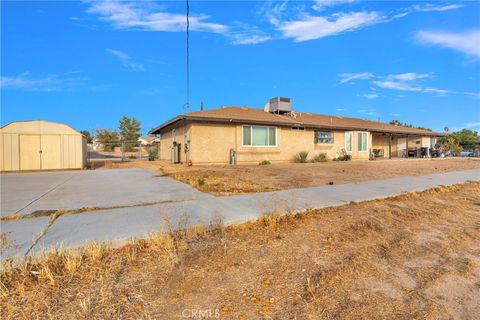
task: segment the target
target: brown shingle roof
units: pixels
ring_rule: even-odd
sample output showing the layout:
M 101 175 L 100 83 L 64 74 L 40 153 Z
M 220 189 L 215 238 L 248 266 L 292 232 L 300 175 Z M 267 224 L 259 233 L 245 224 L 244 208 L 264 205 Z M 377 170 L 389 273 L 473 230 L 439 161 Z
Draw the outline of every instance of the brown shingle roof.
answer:
M 238 121 L 246 121 L 263 122 L 283 124 L 289 125 L 294 124 L 301 124 L 293 118 L 266 112 L 260 109 L 244 107 L 237 107 L 225 106 L 220 108 L 188 113 L 185 115 L 189 118 L 207 118 L 224 119 Z
M 330 128 L 351 129 L 392 133 L 405 133 L 414 134 L 437 135 L 443 135 L 438 133 L 426 130 L 401 126 L 397 126 L 385 123 L 372 121 L 370 120 L 337 116 L 322 115 L 307 113 L 296 113 L 296 120 L 306 125 L 318 126 L 319 125 L 323 127 Z
M 361 119 L 306 113 L 302 112 L 282 115 L 270 113 L 260 109 L 244 107 L 221 107 L 221 108 L 192 112 L 180 115 L 151 130 L 150 134 L 158 134 L 162 128 L 181 120 L 220 122 L 246 123 L 293 126 L 333 129 L 358 130 L 392 133 L 415 134 L 434 136 L 439 136 L 444 135 L 439 133 L 420 129 L 392 125 L 384 123 Z

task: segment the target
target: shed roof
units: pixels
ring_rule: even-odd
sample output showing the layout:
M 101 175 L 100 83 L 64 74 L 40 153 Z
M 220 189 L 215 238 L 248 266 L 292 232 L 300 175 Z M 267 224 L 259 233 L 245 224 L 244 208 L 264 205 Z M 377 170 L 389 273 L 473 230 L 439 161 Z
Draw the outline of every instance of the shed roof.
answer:
M 35 134 L 61 134 L 80 135 L 82 134 L 71 127 L 65 124 L 47 121 L 45 120 L 27 120 L 25 121 L 16 121 L 9 123 L 5 125 L 0 128 L 0 132 L 5 133 Z
M 362 119 L 344 117 L 300 112 L 296 112 L 289 114 L 274 114 L 261 109 L 244 107 L 232 107 L 224 107 L 181 114 L 157 127 L 150 130 L 149 134 L 159 134 L 160 130 L 172 124 L 182 120 L 215 122 L 234 123 L 257 124 L 302 127 L 331 129 L 350 130 L 360 130 L 385 133 L 404 134 L 431 136 L 441 136 L 444 134 L 436 132 L 420 129 L 394 125 Z

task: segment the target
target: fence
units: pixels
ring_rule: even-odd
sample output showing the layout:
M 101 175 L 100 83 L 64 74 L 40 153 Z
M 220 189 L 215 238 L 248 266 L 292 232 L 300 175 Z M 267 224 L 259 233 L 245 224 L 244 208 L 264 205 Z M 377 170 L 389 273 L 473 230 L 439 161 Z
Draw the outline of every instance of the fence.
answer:
M 88 163 L 91 164 L 95 162 L 118 161 L 138 161 L 157 160 L 160 152 L 160 144 L 157 143 L 149 145 L 144 145 L 136 141 L 122 141 L 118 142 L 110 142 L 102 143 L 96 142 L 87 144 L 87 155 Z

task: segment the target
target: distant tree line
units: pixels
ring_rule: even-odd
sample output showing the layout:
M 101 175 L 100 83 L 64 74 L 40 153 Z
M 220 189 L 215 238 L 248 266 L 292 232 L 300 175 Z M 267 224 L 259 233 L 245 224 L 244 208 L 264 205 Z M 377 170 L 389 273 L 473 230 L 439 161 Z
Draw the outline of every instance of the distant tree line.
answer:
M 412 124 L 404 123 L 403 123 L 398 120 L 393 120 L 389 122 L 389 124 L 397 126 L 401 126 L 406 127 L 420 129 L 429 131 L 433 131 L 431 130 L 433 129 L 419 126 L 413 126 Z
M 479 140 L 478 132 L 466 129 L 454 132 L 449 132 L 449 128 L 445 127 L 446 136 L 439 138 L 437 142 L 439 146 L 442 151 L 450 151 L 453 155 L 457 155 L 463 150 L 473 150 L 478 146 Z
M 119 121 L 118 127 L 118 131 L 103 128 L 101 129 L 96 129 L 93 138 L 89 132 L 85 130 L 81 132 L 85 137 L 90 144 L 94 138 L 100 143 L 104 145 L 104 151 L 111 151 L 115 148 L 125 143 L 125 151 L 131 150 L 137 141 L 140 136 L 141 128 L 141 122 L 134 117 L 130 118 L 124 115 Z

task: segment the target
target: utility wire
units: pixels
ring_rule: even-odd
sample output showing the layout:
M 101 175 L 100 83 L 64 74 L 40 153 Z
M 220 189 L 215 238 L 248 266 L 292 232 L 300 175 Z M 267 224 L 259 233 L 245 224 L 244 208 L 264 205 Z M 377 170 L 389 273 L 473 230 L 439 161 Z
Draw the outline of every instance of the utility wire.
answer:
M 189 44 L 190 40 L 189 29 L 190 25 L 189 20 L 189 10 L 190 12 L 189 4 L 189 0 L 186 0 L 186 89 L 187 93 L 186 102 L 185 109 L 186 107 L 186 112 L 189 112 L 190 100 L 190 70 L 190 63 L 189 59 L 190 51 Z

